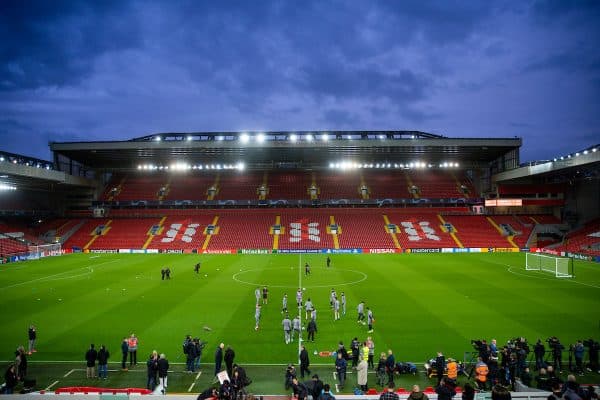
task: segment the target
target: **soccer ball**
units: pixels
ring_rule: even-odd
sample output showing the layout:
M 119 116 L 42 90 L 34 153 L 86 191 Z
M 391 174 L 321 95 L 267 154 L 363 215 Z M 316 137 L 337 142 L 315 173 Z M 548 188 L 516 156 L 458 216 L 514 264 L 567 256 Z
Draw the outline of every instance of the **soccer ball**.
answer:
M 303 291 L 307 290 L 305 289 L 307 288 L 302 288 Z

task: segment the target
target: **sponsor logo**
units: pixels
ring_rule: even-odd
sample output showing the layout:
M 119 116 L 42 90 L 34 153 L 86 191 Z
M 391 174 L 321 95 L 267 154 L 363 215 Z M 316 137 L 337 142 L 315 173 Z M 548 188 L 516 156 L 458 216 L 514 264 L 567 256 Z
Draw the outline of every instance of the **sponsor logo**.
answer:
M 397 251 L 397 249 L 366 249 L 366 250 L 362 252 L 366 252 L 372 254 L 377 254 L 396 253 Z
M 238 249 L 237 252 L 239 254 L 271 254 L 272 252 L 272 250 L 268 249 Z
M 119 250 L 113 249 L 99 249 L 95 250 L 89 250 L 90 253 L 103 254 L 115 254 L 120 252 Z
M 410 253 L 437 253 L 441 252 L 441 249 L 439 248 L 420 248 L 414 249 L 407 249 L 410 250 Z

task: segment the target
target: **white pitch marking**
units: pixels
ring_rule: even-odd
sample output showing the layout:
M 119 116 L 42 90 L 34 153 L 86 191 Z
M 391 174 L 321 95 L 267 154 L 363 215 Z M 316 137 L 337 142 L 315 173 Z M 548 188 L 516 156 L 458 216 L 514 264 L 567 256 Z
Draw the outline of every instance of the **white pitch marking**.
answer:
M 66 373 L 63 377 L 67 377 L 72 373 L 76 371 L 75 369 L 71 369 L 70 371 Z
M 60 380 L 57 380 L 55 381 L 43 390 L 49 390 L 55 385 L 60 382 L 58 381 Z

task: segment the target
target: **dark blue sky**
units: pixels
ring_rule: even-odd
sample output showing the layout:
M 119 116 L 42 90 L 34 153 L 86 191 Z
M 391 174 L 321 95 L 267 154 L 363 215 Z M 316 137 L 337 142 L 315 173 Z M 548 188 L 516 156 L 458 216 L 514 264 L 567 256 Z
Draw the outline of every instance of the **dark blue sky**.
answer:
M 48 1 L 0 0 L 0 149 L 49 159 L 48 141 L 99 140 L 121 140 L 164 131 L 383 129 L 421 130 L 453 137 L 523 137 L 522 160 L 550 158 L 600 142 L 600 1 L 410 1 L 181 1 Z

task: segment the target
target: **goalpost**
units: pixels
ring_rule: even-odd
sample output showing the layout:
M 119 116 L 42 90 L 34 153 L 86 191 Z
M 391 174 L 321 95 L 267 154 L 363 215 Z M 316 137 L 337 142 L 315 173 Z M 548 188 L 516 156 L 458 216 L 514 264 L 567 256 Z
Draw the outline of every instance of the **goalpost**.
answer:
M 558 278 L 571 278 L 574 276 L 573 267 L 573 259 L 568 257 L 563 257 L 537 253 L 526 253 L 526 270 L 535 270 L 547 272 L 554 274 Z

